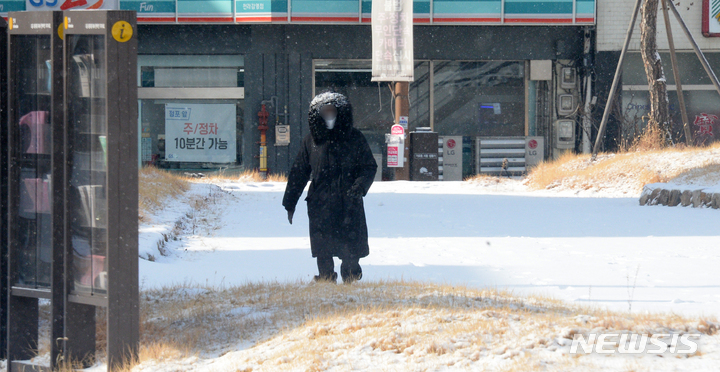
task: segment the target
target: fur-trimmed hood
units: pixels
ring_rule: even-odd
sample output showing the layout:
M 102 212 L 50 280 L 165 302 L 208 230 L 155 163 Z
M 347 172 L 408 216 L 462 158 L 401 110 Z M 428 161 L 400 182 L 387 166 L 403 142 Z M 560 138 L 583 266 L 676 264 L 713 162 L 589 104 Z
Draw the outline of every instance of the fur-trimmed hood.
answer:
M 347 98 L 343 94 L 332 92 L 325 92 L 316 96 L 311 102 L 309 112 L 309 126 L 312 137 L 315 144 L 319 145 L 329 140 L 343 140 L 348 138 L 353 126 L 352 108 Z M 325 122 L 320 113 L 321 108 L 327 104 L 331 104 L 335 106 L 337 110 L 337 116 L 334 128 L 331 130 L 327 129 Z

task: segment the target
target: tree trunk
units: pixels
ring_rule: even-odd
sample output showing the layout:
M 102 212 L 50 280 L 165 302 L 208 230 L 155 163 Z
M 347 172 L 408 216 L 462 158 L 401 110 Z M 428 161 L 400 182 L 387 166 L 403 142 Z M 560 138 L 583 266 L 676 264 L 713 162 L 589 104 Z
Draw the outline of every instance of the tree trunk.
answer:
M 657 49 L 657 43 L 656 39 L 657 31 L 657 20 L 659 0 L 645 0 L 641 7 L 641 22 L 640 26 L 641 36 L 641 53 L 648 82 L 648 87 L 650 107 L 650 111 L 648 123 L 647 134 L 651 135 L 655 134 L 660 136 L 658 145 L 665 146 L 672 144 L 672 137 L 667 89 L 667 83 L 663 69 L 661 59 Z

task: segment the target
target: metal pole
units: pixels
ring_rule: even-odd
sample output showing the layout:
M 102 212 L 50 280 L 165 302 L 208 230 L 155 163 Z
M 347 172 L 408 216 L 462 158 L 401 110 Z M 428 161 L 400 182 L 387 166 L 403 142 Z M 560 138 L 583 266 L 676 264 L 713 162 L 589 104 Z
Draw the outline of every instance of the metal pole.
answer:
M 429 121 L 432 132 L 435 130 L 434 125 L 434 67 L 435 69 L 434 61 L 430 60 L 429 63 Z
M 595 144 L 593 149 L 592 158 L 594 160 L 599 150 L 601 141 L 606 127 L 610 112 L 618 86 L 623 64 L 627 50 L 628 50 L 634 28 L 640 8 L 642 0 L 637 0 L 635 7 L 626 36 L 617 67 L 611 88 L 598 133 Z
M 590 154 L 592 145 L 591 140 L 591 129 L 592 127 L 591 122 L 592 118 L 591 111 L 592 89 L 592 74 L 587 64 L 585 64 L 586 78 L 586 91 L 582 130 L 582 152 L 585 154 Z M 590 33 L 586 28 L 585 33 L 584 42 L 584 59 L 588 61 L 591 50 L 591 42 Z
M 674 41 L 667 5 L 668 1 L 666 0 L 662 0 L 662 4 L 668 40 L 672 66 L 681 113 L 686 142 L 687 145 L 692 145 L 693 140 L 686 108 L 680 75 L 676 55 Z
M 582 144 L 582 151 L 585 155 L 591 152 L 591 110 L 592 88 L 592 78 L 589 74 L 586 78 L 586 93 L 583 120 L 582 129 L 583 127 Z
M 394 82 L 395 110 L 395 124 L 400 124 L 400 117 L 409 117 L 409 82 Z M 407 159 L 402 168 L 395 168 L 395 180 L 410 180 L 409 153 L 409 133 L 406 133 L 404 155 Z M 409 130 L 409 124 L 407 129 Z

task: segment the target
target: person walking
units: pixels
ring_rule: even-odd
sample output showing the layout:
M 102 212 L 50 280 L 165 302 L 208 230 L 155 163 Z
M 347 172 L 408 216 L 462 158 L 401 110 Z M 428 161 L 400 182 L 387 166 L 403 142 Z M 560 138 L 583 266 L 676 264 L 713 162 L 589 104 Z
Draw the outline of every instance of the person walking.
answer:
M 309 221 L 309 228 L 312 256 L 316 258 L 319 274 L 314 277 L 315 281 L 337 282 L 333 256 L 342 259 L 341 276 L 344 283 L 350 283 L 362 279 L 362 270 L 358 260 L 369 255 L 368 234 L 363 199 L 372 185 L 377 169 L 377 165 L 370 148 L 363 134 L 353 126 L 352 106 L 344 95 L 332 91 L 318 94 L 312 101 L 309 110 L 309 123 L 310 133 L 306 136 L 291 168 L 282 204 L 286 210 L 291 225 L 297 203 L 308 181 L 311 183 L 306 197 Z

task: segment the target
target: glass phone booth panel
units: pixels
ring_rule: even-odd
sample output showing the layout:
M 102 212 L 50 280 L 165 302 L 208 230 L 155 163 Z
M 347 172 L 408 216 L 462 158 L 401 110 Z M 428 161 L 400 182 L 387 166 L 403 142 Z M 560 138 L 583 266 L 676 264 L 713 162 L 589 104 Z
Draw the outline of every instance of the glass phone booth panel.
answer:
M 73 275 L 71 286 L 76 294 L 107 295 L 107 269 L 106 260 L 108 252 L 107 156 L 108 152 L 107 134 L 105 35 L 67 35 L 66 66 L 67 71 L 66 90 L 68 133 L 68 164 L 70 168 L 69 191 L 67 206 L 70 229 L 71 257 Z
M 64 245 L 60 234 L 64 216 L 62 195 L 63 165 L 62 150 L 63 142 L 62 83 L 61 35 L 57 32 L 62 13 L 57 12 L 9 12 L 8 17 L 8 75 L 8 173 L 8 212 L 5 217 L 8 222 L 8 259 L 7 334 L 7 368 L 9 372 L 17 371 L 16 361 L 30 360 L 42 350 L 49 349 L 49 363 L 38 362 L 51 369 L 60 353 L 60 343 L 51 342 L 63 338 L 62 316 L 64 287 L 62 282 Z M 39 332 L 40 312 L 43 307 L 48 310 L 51 321 L 49 334 Z M 43 304 L 39 299 L 48 300 Z
M 13 90 L 15 119 L 10 125 L 17 126 L 12 146 L 16 149 L 11 160 L 20 170 L 13 173 L 18 190 L 19 201 L 14 204 L 17 208 L 16 242 L 13 263 L 16 273 L 14 286 L 41 288 L 49 288 L 51 284 L 52 240 L 52 158 L 52 125 L 62 125 L 51 121 L 51 72 L 52 68 L 50 35 L 14 35 L 14 46 L 11 50 L 11 57 L 14 61 L 10 73 L 14 78 Z
M 97 347 L 96 308 L 105 308 L 106 345 L 104 349 L 109 371 L 128 363 L 137 352 L 139 336 L 138 277 L 138 153 L 137 84 L 137 47 L 136 16 L 133 11 L 63 11 L 64 115 L 65 161 L 63 182 L 65 218 L 64 230 L 65 246 L 64 266 L 67 293 L 65 307 L 65 352 L 71 355 L 84 355 L 91 364 Z

